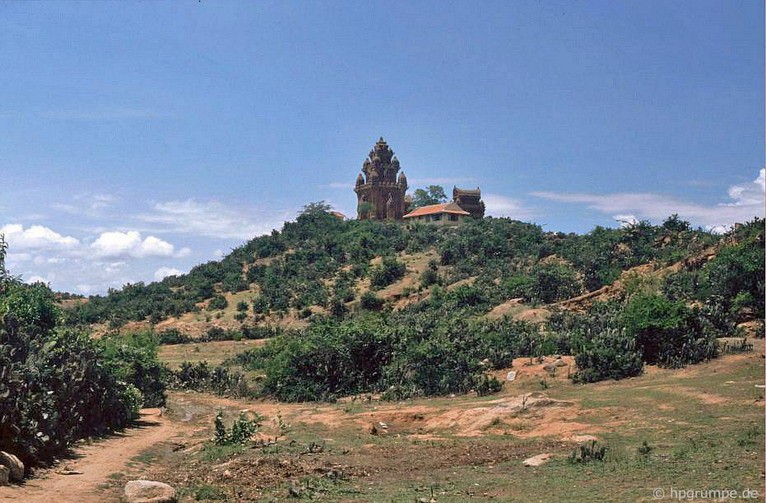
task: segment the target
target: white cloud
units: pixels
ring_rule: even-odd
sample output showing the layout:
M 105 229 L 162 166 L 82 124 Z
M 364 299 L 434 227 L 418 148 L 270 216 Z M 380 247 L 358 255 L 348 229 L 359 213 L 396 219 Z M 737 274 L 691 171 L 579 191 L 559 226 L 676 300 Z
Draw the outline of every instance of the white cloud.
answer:
M 161 267 L 155 271 L 154 276 L 154 281 L 160 281 L 166 277 L 171 276 L 177 276 L 183 274 L 183 272 L 175 268 L 167 267 Z
M 43 277 L 38 275 L 34 275 L 24 280 L 24 282 L 28 284 L 39 283 L 50 284 L 53 278 L 49 276 L 50 277 Z
M 764 216 L 764 169 L 761 169 L 757 178 L 752 183 L 731 186 L 727 192 L 732 201 L 715 205 L 708 205 L 686 202 L 670 196 L 652 193 L 623 193 L 601 194 L 541 192 L 532 192 L 531 195 L 556 202 L 584 204 L 589 208 L 613 215 L 629 216 L 657 221 L 663 220 L 674 213 L 696 224 L 718 229 L 739 222 L 745 222 L 756 216 Z
M 140 221 L 158 225 L 160 231 L 167 232 L 188 234 L 225 239 L 251 239 L 256 236 L 268 233 L 275 228 L 280 228 L 286 219 L 291 219 L 295 214 L 295 210 L 289 210 L 262 212 L 258 214 L 250 211 L 231 208 L 215 201 L 201 202 L 191 199 L 183 201 L 175 201 L 156 203 L 153 207 L 153 212 L 137 216 Z
M 79 240 L 70 236 L 65 236 L 46 227 L 38 225 L 34 225 L 25 229 L 22 224 L 7 224 L 0 228 L 0 234 L 3 234 L 10 248 L 16 251 L 21 250 L 36 250 L 55 249 L 60 250 L 72 249 L 76 247 L 80 244 Z
M 28 253 L 12 253 L 8 252 L 7 257 L 8 262 L 15 262 L 19 263 L 22 262 L 26 262 L 32 260 L 32 254 Z
M 85 193 L 73 196 L 74 203 L 55 203 L 50 206 L 57 211 L 69 214 L 81 216 L 83 215 L 94 218 L 103 216 L 104 210 L 114 205 L 120 198 L 109 194 L 95 194 Z
M 75 285 L 75 289 L 76 293 L 79 293 L 85 295 L 89 295 L 94 292 L 94 288 L 92 285 L 86 284 L 81 284 L 83 283 Z
M 714 234 L 724 234 L 730 230 L 732 226 L 724 225 L 719 225 L 715 226 L 705 226 L 706 230 Z
M 629 214 L 620 214 L 616 215 L 613 215 L 613 219 L 620 223 L 620 227 L 629 227 L 635 225 L 639 222 L 635 215 Z
M 519 220 L 526 220 L 532 217 L 536 213 L 532 209 L 524 207 L 519 200 L 496 194 L 488 193 L 482 195 L 482 200 L 484 201 L 487 215 L 497 217 L 508 217 Z
M 750 205 L 764 205 L 764 194 L 766 191 L 766 169 L 762 168 L 759 173 L 759 176 L 751 183 L 743 185 L 733 185 L 728 190 L 728 194 L 735 202 L 728 204 L 733 206 Z
M 127 232 L 104 232 L 89 246 L 96 257 L 108 258 L 109 257 L 131 257 L 135 258 L 158 257 L 170 257 L 174 255 L 174 245 L 154 236 L 148 236 L 143 240 L 140 233 L 136 231 L 129 231 Z

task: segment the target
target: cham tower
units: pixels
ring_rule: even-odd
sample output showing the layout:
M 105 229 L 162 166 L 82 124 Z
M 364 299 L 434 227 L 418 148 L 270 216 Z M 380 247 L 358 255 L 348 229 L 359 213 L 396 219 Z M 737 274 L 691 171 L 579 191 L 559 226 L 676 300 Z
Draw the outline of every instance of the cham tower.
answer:
M 408 203 L 405 199 L 405 194 L 408 187 L 406 177 L 403 172 L 399 173 L 400 164 L 393 151 L 381 136 L 370 152 L 362 167 L 362 172 L 358 175 L 354 189 L 358 198 L 357 214 L 359 220 L 371 219 L 386 220 L 401 220 L 407 210 Z

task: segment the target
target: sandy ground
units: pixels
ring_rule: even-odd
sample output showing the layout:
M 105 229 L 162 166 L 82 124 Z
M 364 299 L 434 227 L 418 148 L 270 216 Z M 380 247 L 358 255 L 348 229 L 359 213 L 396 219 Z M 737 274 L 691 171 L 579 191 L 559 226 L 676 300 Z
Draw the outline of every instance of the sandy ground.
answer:
M 102 493 L 101 485 L 108 482 L 110 475 L 124 471 L 130 461 L 144 450 L 174 437 L 178 432 L 178 425 L 159 415 L 159 409 L 143 409 L 139 422 L 139 426 L 75 449 L 73 459 L 62 460 L 58 465 L 50 469 L 38 471 L 36 477 L 19 486 L 0 487 L 0 501 L 10 501 L 30 503 L 63 503 L 67 502 L 88 503 L 101 503 L 113 499 Z

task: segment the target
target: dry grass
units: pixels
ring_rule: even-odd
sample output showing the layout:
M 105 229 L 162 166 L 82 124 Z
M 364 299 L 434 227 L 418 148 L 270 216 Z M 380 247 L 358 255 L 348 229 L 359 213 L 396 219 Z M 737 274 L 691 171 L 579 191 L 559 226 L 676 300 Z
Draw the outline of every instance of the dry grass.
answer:
M 221 341 L 198 343 L 168 345 L 163 345 L 159 347 L 158 355 L 161 361 L 165 362 L 172 368 L 177 369 L 183 361 L 197 362 L 202 361 L 206 361 L 213 366 L 221 363 L 226 359 L 234 356 L 249 349 L 265 344 L 265 339 L 259 340 Z

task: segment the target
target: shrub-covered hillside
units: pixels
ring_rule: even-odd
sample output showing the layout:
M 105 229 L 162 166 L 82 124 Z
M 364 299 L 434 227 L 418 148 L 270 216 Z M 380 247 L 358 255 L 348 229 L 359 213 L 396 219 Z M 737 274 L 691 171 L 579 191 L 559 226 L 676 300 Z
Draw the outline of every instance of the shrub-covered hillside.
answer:
M 762 336 L 762 322 L 753 332 L 753 325 L 764 316 L 764 220 L 756 219 L 722 236 L 695 229 L 674 215 L 658 226 L 643 222 L 622 229 L 597 228 L 584 235 L 544 232 L 539 226 L 502 218 L 489 218 L 450 228 L 371 221 L 340 221 L 322 204 L 312 204 L 280 231 L 248 241 L 221 261 L 202 264 L 185 275 L 146 285 L 131 285 L 102 297 L 93 297 L 69 311 L 70 324 L 108 322 L 114 329 L 131 320 L 150 324 L 194 310 L 212 324 L 201 340 L 236 338 L 269 338 L 267 345 L 240 355 L 228 364 L 264 374 L 256 386 L 245 385 L 240 377 L 219 379 L 214 376 L 238 376 L 226 370 L 187 366 L 176 377 L 176 385 L 226 392 L 227 383 L 237 383 L 232 393 L 261 393 L 287 400 L 331 399 L 344 394 L 379 391 L 391 398 L 463 392 L 491 393 L 501 386 L 488 371 L 510 366 L 514 358 L 567 353 L 575 356 L 576 366 L 569 377 L 581 383 L 640 375 L 645 363 L 675 368 L 716 357 L 722 351 L 747 349 L 746 340 L 734 345 L 718 343 L 720 338 L 746 335 L 738 325 L 747 322 L 749 332 Z M 177 329 L 163 328 L 156 339 L 162 343 L 188 342 L 190 336 Z M 306 319 L 301 330 L 282 330 L 276 323 L 287 316 Z M 239 324 L 225 330 L 214 323 L 231 312 Z
M 515 297 L 531 304 L 552 303 L 600 288 L 618 279 L 624 270 L 651 262 L 665 266 L 695 255 L 726 238 L 691 227 L 674 215 L 657 227 L 645 222 L 626 228 L 614 229 L 599 227 L 584 235 L 544 232 L 540 226 L 502 218 L 488 218 L 452 228 L 369 221 L 341 221 L 327 212 L 327 206 L 317 203 L 308 205 L 295 221 L 286 223 L 281 231 L 248 241 L 221 260 L 196 266 L 187 274 L 154 283 L 128 285 L 105 296 L 94 296 L 70 312 L 70 323 L 110 323 L 115 328 L 127 322 L 144 320 L 154 323 L 190 312 L 206 310 L 212 314 L 228 307 L 228 298 L 237 293 L 236 319 L 253 325 L 271 315 L 309 316 L 314 311 L 342 314 L 358 303 L 374 308 L 379 304 L 374 292 L 400 279 L 406 271 L 401 257 L 430 254 L 433 260 L 400 296 L 440 285 L 445 286 L 469 278 L 493 306 Z M 718 293 L 726 298 L 726 308 L 759 310 L 755 285 L 735 300 L 730 291 L 740 286 L 718 284 L 715 275 L 725 274 L 725 268 L 700 280 L 698 270 L 677 279 L 674 287 L 699 298 Z M 758 220 L 746 228 L 763 228 L 763 222 Z M 729 246 L 725 253 L 748 253 Z

